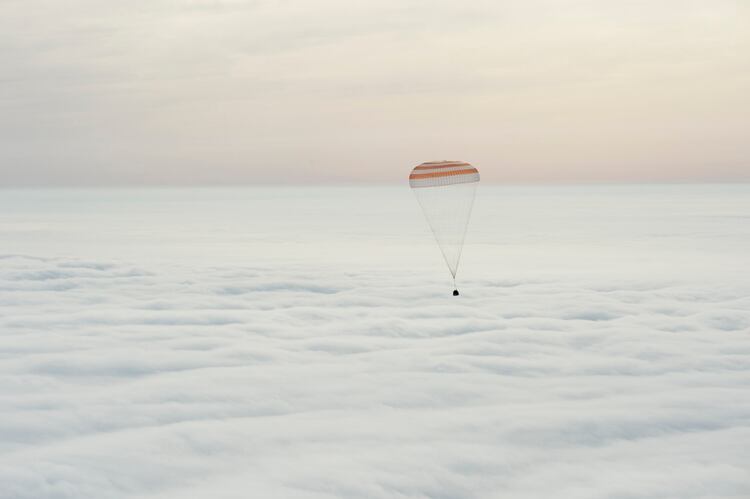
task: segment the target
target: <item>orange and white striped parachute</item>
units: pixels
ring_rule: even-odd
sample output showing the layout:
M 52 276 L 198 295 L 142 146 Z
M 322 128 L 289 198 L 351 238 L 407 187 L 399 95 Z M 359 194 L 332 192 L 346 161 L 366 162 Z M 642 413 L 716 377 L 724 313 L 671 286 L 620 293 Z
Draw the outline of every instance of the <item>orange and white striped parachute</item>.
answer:
M 468 163 L 459 161 L 431 161 L 415 166 L 409 177 L 409 183 L 421 206 L 454 280 L 454 286 L 468 223 L 474 202 L 476 187 L 480 178 L 478 170 Z M 454 295 L 458 295 L 458 291 L 454 290 Z

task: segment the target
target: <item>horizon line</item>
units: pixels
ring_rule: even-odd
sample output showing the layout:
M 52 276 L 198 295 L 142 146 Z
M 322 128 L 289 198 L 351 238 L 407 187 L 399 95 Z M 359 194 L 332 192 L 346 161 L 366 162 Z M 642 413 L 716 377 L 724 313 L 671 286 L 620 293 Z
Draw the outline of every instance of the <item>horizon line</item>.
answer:
M 329 183 L 323 182 L 301 183 L 277 182 L 251 183 L 204 183 L 200 184 L 180 183 L 125 183 L 111 184 L 107 183 L 87 184 L 34 184 L 0 185 L 0 190 L 32 189 L 151 189 L 168 188 L 172 189 L 185 188 L 189 189 L 202 188 L 251 188 L 308 187 L 388 187 L 403 185 L 408 186 L 408 179 L 403 182 L 368 182 L 358 181 L 342 182 L 338 181 Z M 482 181 L 482 185 L 517 187 L 530 187 L 534 186 L 553 187 L 580 186 L 622 186 L 655 185 L 739 185 L 750 184 L 750 178 L 728 180 L 688 180 L 638 181 L 587 181 L 553 182 L 530 182 L 516 181 L 512 182 Z

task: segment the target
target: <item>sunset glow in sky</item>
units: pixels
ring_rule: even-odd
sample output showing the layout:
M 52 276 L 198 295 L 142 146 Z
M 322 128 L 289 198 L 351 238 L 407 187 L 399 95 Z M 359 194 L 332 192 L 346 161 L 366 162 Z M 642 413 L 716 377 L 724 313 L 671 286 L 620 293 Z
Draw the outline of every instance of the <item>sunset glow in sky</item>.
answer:
M 0 186 L 47 185 L 218 184 L 403 182 L 411 167 L 426 160 L 463 159 L 479 167 L 484 181 L 516 183 L 747 181 L 750 177 L 750 3 L 743 0 L 679 0 L 608 2 L 597 0 L 468 1 L 381 0 L 259 1 L 221 0 L 104 2 L 100 0 L 6 0 L 0 4 Z

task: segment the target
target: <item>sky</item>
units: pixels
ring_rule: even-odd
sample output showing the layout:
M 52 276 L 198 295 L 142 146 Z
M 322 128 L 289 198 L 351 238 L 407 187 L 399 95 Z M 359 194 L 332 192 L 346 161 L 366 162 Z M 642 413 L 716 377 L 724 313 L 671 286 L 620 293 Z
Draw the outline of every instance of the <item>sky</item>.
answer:
M 747 181 L 750 177 L 750 98 L 750 4 L 743 0 L 682 0 L 638 1 L 562 0 L 456 1 L 432 0 L 279 0 L 135 0 L 128 2 L 92 0 L 3 0 L 0 4 L 0 186 L 34 186 L 385 183 L 404 182 L 410 168 L 426 160 L 459 159 L 475 163 L 487 182 L 518 183 Z

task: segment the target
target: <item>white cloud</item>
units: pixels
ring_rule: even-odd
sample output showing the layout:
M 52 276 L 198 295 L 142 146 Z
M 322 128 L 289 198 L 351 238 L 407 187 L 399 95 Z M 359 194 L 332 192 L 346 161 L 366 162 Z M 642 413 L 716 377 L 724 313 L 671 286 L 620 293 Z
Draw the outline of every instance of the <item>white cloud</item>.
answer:
M 440 257 L 409 193 L 390 189 L 155 191 L 14 191 L 0 199 L 0 244 L 9 251 L 0 257 L 0 495 L 1 499 L 244 497 L 329 498 L 449 497 L 454 498 L 743 498 L 750 493 L 747 446 L 750 435 L 748 395 L 750 340 L 750 287 L 741 273 L 747 270 L 746 192 L 738 187 L 480 189 L 459 283 L 464 295 L 453 299 Z
M 162 289 L 176 287 L 188 269 L 162 268 L 150 284 L 127 279 L 104 289 L 83 270 L 74 288 L 18 289 L 11 296 L 46 293 L 45 301 L 6 305 L 2 322 L 3 426 L 2 480 L 5 497 L 183 497 L 193 491 L 193 497 L 240 496 L 259 490 L 277 497 L 495 497 L 537 497 L 554 492 L 560 497 L 740 497 L 750 490 L 744 441 L 750 436 L 746 398 L 749 309 L 744 288 L 725 301 L 686 299 L 680 295 L 713 291 L 681 286 L 643 290 L 614 286 L 626 299 L 590 288 L 580 290 L 575 300 L 589 305 L 565 304 L 565 283 L 515 285 L 511 303 L 505 295 L 460 304 L 434 295 L 426 299 L 384 298 L 373 278 L 361 277 L 331 293 L 297 286 L 227 295 L 210 289 L 171 291 L 165 307 Z M 235 280 L 201 270 L 192 277 L 220 290 Z M 493 295 L 493 286 L 467 281 L 468 294 Z M 70 262 L 52 261 L 34 264 L 46 273 Z M 292 284 L 295 278 L 281 271 L 268 277 Z M 105 302 L 92 308 L 88 295 L 104 295 Z M 116 278 L 117 268 L 99 271 L 104 279 Z M 420 280 L 403 290 L 420 295 Z

